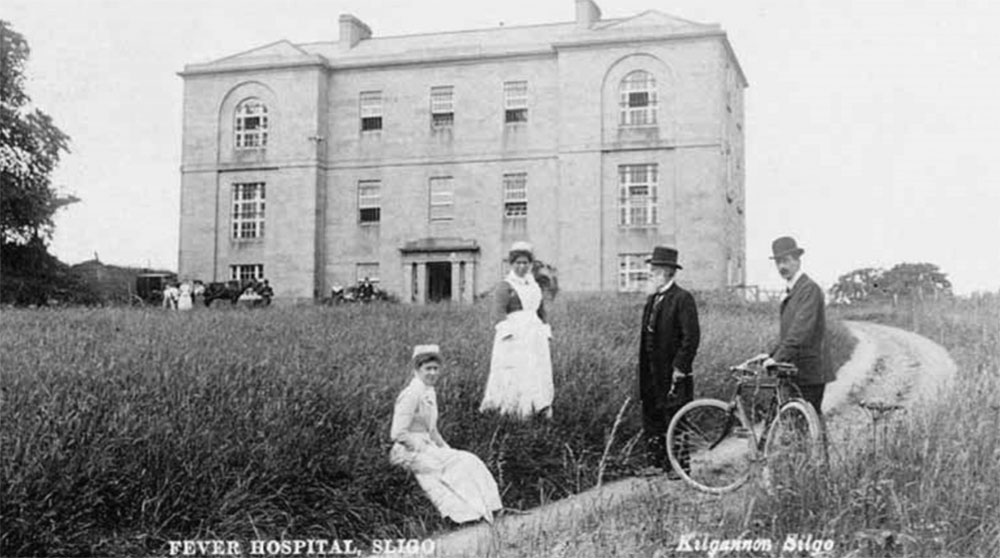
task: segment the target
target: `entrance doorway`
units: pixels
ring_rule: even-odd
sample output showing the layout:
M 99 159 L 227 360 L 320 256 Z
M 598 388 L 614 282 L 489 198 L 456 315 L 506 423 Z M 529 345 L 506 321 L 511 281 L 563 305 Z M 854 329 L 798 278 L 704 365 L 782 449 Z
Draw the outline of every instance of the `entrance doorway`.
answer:
M 427 300 L 430 302 L 451 301 L 452 297 L 452 266 L 450 262 L 427 262 Z

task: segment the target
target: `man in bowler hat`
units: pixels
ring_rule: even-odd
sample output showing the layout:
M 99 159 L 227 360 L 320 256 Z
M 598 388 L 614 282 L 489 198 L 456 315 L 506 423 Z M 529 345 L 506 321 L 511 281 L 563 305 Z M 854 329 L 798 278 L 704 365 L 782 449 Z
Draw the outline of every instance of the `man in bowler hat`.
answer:
M 799 372 L 795 379 L 804 399 L 812 404 L 820 418 L 825 385 L 835 379 L 828 347 L 825 338 L 825 304 L 823 290 L 801 270 L 801 257 L 804 252 L 792 237 L 780 237 L 772 242 L 772 257 L 779 273 L 787 281 L 785 294 L 781 301 L 780 316 L 779 341 L 764 362 L 765 366 L 778 362 L 789 362 L 796 365 Z
M 700 332 L 697 308 L 693 296 L 674 282 L 676 271 L 683 268 L 678 263 L 678 251 L 672 248 L 657 245 L 647 262 L 650 266 L 652 283 L 657 288 L 646 300 L 642 319 L 638 375 L 647 463 L 646 473 L 654 473 L 656 468 L 667 472 L 670 478 L 680 478 L 671 468 L 666 453 L 665 432 L 675 412 L 693 398 L 692 364 L 699 345 Z M 682 447 L 678 448 L 683 469 L 687 469 L 687 456 Z

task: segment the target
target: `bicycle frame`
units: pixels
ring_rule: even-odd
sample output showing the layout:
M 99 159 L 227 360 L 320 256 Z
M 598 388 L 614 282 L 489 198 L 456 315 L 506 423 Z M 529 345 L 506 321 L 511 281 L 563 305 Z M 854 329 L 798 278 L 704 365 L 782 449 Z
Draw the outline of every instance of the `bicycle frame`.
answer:
M 729 399 L 730 417 L 718 440 L 708 448 L 715 449 L 732 432 L 732 428 L 738 424 L 742 423 L 751 425 L 750 432 L 756 454 L 754 459 L 760 459 L 765 445 L 768 428 L 777 416 L 778 412 L 785 403 L 801 396 L 797 386 L 786 376 L 781 375 L 760 377 L 759 370 L 748 376 L 746 368 L 734 367 L 733 374 L 736 379 L 736 384 L 733 394 Z M 743 399 L 748 395 L 753 399 L 758 398 L 762 392 L 774 392 L 774 400 L 768 403 L 762 421 L 754 422 Z M 760 424 L 760 436 L 757 435 L 757 424 Z
M 666 433 L 669 462 L 687 483 L 704 492 L 720 494 L 737 489 L 762 467 L 770 468 L 772 459 L 783 466 L 791 464 L 800 451 L 799 439 L 810 445 L 818 442 L 820 426 L 810 405 L 802 399 L 793 379 L 797 369 L 789 363 L 779 363 L 766 368 L 759 363 L 747 363 L 730 368 L 736 386 L 728 400 L 709 398 L 696 399 L 683 406 L 672 419 Z M 801 430 L 809 438 L 801 438 L 798 434 Z

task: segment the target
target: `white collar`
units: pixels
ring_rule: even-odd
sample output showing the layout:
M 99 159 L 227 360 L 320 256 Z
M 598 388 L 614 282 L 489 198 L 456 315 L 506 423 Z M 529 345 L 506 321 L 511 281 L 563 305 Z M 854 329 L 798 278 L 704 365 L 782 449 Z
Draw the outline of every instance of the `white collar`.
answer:
M 525 286 L 529 285 L 534 282 L 534 278 L 532 273 L 530 271 L 526 273 L 524 277 L 519 276 L 511 269 L 508 274 L 506 279 L 513 284 L 517 284 Z
M 665 284 L 659 288 L 656 292 L 656 294 L 662 294 L 664 293 L 672 287 L 674 283 L 674 279 L 672 278 Z
M 800 268 L 787 283 L 787 290 L 790 292 L 794 287 L 798 280 L 802 277 L 804 274 L 800 266 Z
M 434 391 L 434 387 L 428 385 L 424 383 L 416 373 L 414 373 L 410 383 L 410 387 L 411 387 L 421 394 L 427 391 Z

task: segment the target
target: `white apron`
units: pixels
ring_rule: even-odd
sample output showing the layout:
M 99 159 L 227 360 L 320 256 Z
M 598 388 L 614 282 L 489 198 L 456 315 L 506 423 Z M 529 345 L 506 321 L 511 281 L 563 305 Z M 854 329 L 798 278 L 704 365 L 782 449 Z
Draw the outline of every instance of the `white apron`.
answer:
M 530 273 L 523 279 L 511 272 L 506 279 L 521 300 L 522 310 L 512 312 L 496 325 L 489 376 L 480 410 L 496 409 L 505 414 L 515 414 L 522 418 L 550 408 L 554 397 L 554 390 L 549 342 L 552 329 L 538 317 L 537 311 L 542 301 L 541 290 Z

